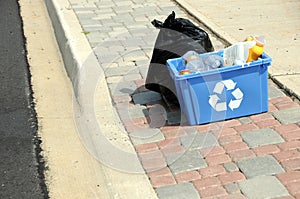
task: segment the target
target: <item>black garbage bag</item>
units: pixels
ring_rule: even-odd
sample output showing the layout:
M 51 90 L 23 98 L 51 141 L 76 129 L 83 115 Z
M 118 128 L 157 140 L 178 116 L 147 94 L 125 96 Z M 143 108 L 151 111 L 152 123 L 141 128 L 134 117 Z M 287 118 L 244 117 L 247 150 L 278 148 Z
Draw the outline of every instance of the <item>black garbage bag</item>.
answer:
M 198 53 L 204 53 L 213 51 L 214 49 L 207 33 L 203 30 L 196 26 L 190 21 L 187 19 L 179 18 L 175 18 L 175 12 L 173 11 L 167 18 L 163 23 L 157 20 L 153 20 L 152 23 L 155 27 L 161 29 L 156 40 L 146 80 L 145 86 L 147 89 L 161 93 L 164 100 L 170 103 L 178 105 L 175 86 L 173 81 L 170 75 L 165 62 L 169 59 L 180 57 L 188 51 L 192 50 Z

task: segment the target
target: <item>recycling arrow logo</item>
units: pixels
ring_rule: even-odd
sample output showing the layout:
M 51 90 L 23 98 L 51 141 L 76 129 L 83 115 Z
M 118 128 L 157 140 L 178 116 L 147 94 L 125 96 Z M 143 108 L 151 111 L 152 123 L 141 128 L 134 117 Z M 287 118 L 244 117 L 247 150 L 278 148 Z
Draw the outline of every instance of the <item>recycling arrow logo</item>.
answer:
M 231 99 L 228 105 L 229 108 L 233 111 L 238 108 L 239 108 L 241 103 L 243 99 L 243 92 L 238 88 L 236 88 L 236 82 L 230 79 L 226 80 L 224 80 L 217 83 L 214 88 L 213 92 L 214 94 L 209 96 L 209 103 L 213 109 L 219 112 L 222 111 L 226 111 L 227 109 L 227 105 L 226 101 L 224 102 L 220 101 L 220 98 L 217 96 L 223 93 L 224 89 L 225 89 L 228 91 L 232 91 L 231 93 L 234 98 L 235 99 Z

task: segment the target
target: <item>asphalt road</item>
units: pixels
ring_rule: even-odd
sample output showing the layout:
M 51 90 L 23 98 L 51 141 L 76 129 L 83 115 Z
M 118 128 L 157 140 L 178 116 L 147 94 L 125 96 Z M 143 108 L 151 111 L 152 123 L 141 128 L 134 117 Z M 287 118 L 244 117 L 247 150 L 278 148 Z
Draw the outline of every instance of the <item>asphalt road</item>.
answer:
M 22 22 L 19 12 L 19 6 L 17 0 L 0 0 L 0 198 L 4 199 L 9 198 L 28 198 L 33 199 L 44 198 L 48 198 L 47 190 L 43 178 L 43 163 L 39 153 L 40 151 L 38 138 L 36 138 L 37 130 L 37 121 L 32 98 L 32 91 L 30 85 L 30 76 L 28 64 L 26 60 L 26 50 L 24 44 L 25 41 L 22 28 Z

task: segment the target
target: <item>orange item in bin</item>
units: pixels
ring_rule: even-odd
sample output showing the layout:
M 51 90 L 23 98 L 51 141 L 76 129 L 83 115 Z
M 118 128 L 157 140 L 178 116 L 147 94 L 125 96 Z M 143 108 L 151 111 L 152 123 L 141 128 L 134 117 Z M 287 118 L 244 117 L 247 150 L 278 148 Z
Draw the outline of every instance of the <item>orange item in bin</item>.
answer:
M 189 71 L 191 70 L 185 69 L 180 71 L 180 75 L 184 75 L 192 73 Z
M 257 60 L 262 54 L 264 50 L 265 41 L 265 37 L 264 36 L 260 36 L 258 37 L 249 37 L 245 40 L 248 41 L 252 41 L 253 39 L 256 43 L 253 47 L 249 49 L 249 53 L 248 58 L 246 62 L 249 62 Z

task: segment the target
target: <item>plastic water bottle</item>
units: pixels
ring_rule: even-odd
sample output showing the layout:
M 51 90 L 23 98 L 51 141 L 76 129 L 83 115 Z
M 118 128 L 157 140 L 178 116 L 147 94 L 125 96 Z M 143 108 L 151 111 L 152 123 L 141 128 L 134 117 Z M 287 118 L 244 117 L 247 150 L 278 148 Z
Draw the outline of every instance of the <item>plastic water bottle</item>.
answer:
M 182 56 L 185 61 L 186 65 L 185 67 L 191 72 L 199 72 L 206 71 L 207 69 L 204 64 L 202 59 L 200 58 L 199 54 L 194 51 L 189 51 Z
M 224 65 L 227 66 L 237 65 L 241 65 L 245 64 L 248 58 L 249 50 L 251 48 L 255 45 L 255 41 L 247 41 L 243 42 L 239 42 L 228 47 L 224 49 L 223 57 L 224 59 Z
M 205 58 L 204 63 L 208 69 L 213 69 L 220 68 L 224 66 L 224 61 L 223 57 L 222 57 L 218 55 L 209 55 Z

